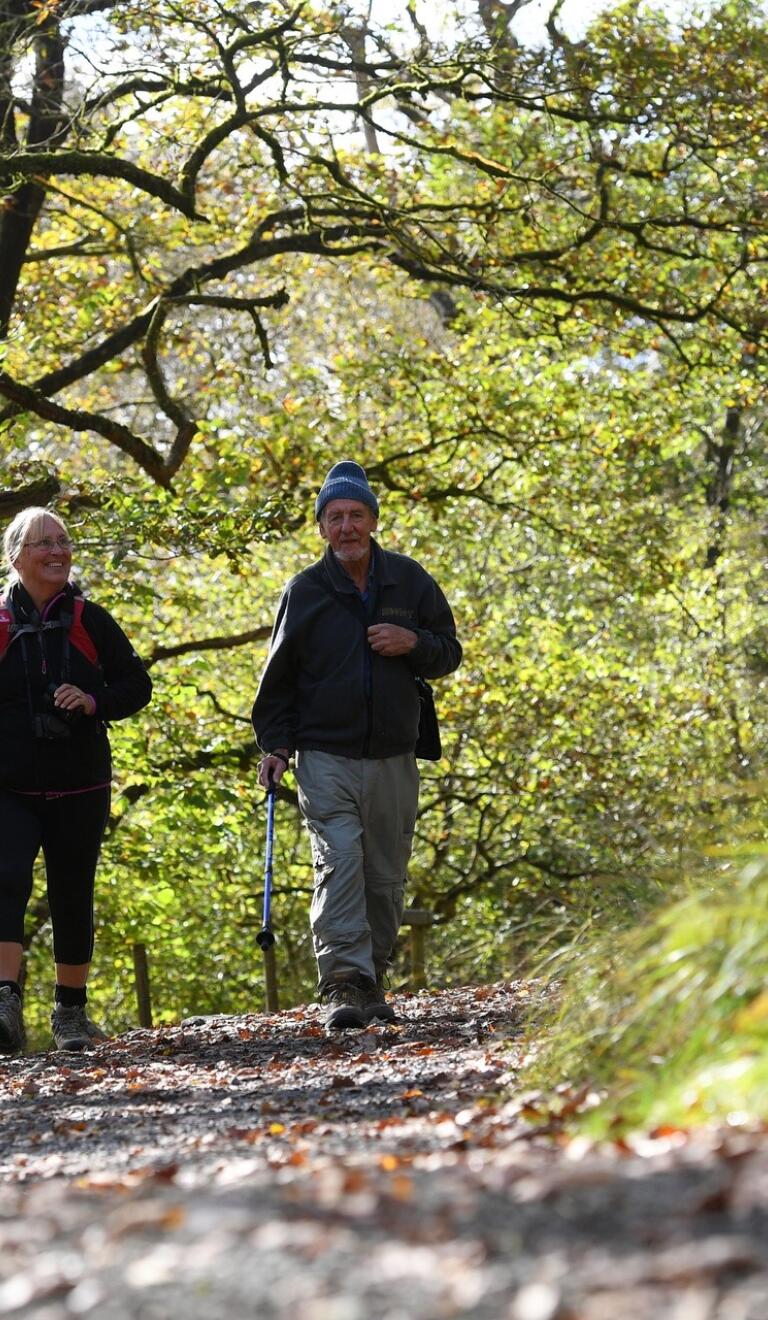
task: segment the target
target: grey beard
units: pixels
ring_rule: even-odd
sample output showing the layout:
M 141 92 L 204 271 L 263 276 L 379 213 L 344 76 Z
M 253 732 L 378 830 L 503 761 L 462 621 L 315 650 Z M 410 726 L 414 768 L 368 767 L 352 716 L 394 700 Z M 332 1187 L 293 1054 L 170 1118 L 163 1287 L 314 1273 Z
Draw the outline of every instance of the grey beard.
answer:
M 365 557 L 366 551 L 364 547 L 356 546 L 358 547 L 349 547 L 343 550 L 334 551 L 335 557 L 341 562 L 354 562 Z

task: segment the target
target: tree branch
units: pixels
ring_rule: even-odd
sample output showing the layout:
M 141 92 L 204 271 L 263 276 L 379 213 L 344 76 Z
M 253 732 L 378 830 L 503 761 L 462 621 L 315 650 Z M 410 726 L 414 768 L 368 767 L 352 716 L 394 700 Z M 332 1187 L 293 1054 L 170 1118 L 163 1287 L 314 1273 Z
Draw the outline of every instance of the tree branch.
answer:
M 184 459 L 197 429 L 197 423 L 180 402 L 172 397 L 163 376 L 158 357 L 159 336 L 168 312 L 168 305 L 159 300 L 149 325 L 142 355 L 148 381 L 159 406 L 177 428 L 177 434 L 164 465 L 169 479 L 174 476 Z
M 0 490 L 0 516 L 3 520 L 11 518 L 24 509 L 31 507 L 48 505 L 61 491 L 61 485 L 57 478 L 51 475 L 31 482 L 24 486 L 9 490 Z
M 21 180 L 29 179 L 37 182 L 52 175 L 85 176 L 122 179 L 146 194 L 157 198 L 190 219 L 206 220 L 195 208 L 193 197 L 182 192 L 168 181 L 129 161 L 105 155 L 99 152 L 70 150 L 58 152 L 21 152 L 0 160 L 0 186 L 13 187 Z
M 6 372 L 0 370 L 0 394 L 39 416 L 66 426 L 75 432 L 94 431 L 131 457 L 141 467 L 160 485 L 169 488 L 170 476 L 163 458 L 154 448 L 121 424 L 101 415 L 83 410 L 66 408 L 48 399 L 37 391 L 16 381 Z
M 242 633 L 231 635 L 225 635 L 168 645 L 155 645 L 145 662 L 148 669 L 159 661 L 191 653 L 215 650 L 225 650 L 268 639 L 271 634 L 271 625 L 263 625 Z
M 273 213 L 260 224 L 249 243 L 229 254 L 200 265 L 189 268 L 171 282 L 162 298 L 166 301 L 173 301 L 206 283 L 221 278 L 247 265 L 279 255 L 294 252 L 333 256 L 372 250 L 381 245 L 381 225 L 370 224 L 366 226 L 340 225 L 307 232 L 290 233 L 270 239 L 262 237 L 268 228 L 291 219 L 306 217 L 306 209 L 300 206 Z M 90 375 L 100 367 L 111 361 L 135 343 L 147 332 L 157 303 L 155 298 L 151 304 L 127 323 L 69 364 L 35 380 L 29 388 L 39 396 L 50 395 Z M 380 236 L 376 239 L 363 239 L 344 247 L 338 245 L 341 237 L 366 231 Z M 0 411 L 0 422 L 14 415 L 19 407 Z M 0 391 L 15 399 L 8 391 Z

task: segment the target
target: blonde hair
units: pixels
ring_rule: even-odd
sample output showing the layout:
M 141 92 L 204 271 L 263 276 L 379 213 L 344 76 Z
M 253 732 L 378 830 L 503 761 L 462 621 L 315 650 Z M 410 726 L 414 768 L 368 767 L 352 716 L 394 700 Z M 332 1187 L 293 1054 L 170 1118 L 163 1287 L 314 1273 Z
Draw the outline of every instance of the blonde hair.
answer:
M 46 518 L 51 518 L 60 526 L 63 534 L 69 536 L 68 529 L 59 515 L 47 508 L 33 506 L 24 509 L 17 514 L 5 530 L 3 544 L 5 559 L 10 571 L 8 585 L 12 585 L 19 577 L 15 564 L 23 547 L 30 535 L 41 532 L 43 523 Z

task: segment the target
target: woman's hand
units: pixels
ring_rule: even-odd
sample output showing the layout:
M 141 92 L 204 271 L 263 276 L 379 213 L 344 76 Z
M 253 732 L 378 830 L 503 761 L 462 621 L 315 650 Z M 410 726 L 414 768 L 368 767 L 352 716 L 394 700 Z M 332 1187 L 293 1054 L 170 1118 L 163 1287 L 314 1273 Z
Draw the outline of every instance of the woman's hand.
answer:
M 57 687 L 54 694 L 54 705 L 66 711 L 80 710 L 86 715 L 93 716 L 96 711 L 96 701 L 92 695 L 84 692 L 73 684 L 64 683 Z

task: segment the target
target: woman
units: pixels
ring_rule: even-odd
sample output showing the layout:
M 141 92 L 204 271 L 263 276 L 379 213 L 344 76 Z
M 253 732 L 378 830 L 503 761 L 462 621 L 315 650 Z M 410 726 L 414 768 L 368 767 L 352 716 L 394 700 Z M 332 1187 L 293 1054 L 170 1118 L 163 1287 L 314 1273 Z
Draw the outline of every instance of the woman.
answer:
M 111 760 L 105 722 L 129 716 L 150 702 L 152 681 L 122 630 L 106 610 L 86 599 L 69 579 L 73 546 L 62 519 L 43 508 L 27 508 L 14 518 L 4 534 L 4 550 L 12 575 L 0 609 L 0 929 L 0 1053 L 12 1054 L 23 1048 L 25 1040 L 20 982 L 25 911 L 32 891 L 33 863 L 41 848 L 44 854 L 56 969 L 55 1000 L 51 1020 L 54 1042 L 58 1049 L 78 1050 L 104 1036 L 86 1014 L 86 984 L 93 948 L 93 895 L 95 871 L 110 804 Z

